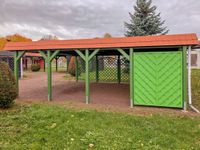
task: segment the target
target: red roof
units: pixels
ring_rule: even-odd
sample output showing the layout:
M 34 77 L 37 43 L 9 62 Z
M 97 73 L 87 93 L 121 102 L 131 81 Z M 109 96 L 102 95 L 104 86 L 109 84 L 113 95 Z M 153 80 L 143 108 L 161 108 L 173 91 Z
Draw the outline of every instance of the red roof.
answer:
M 45 41 L 25 42 L 11 42 L 7 43 L 3 50 L 44 50 L 53 49 L 51 50 L 60 49 L 77 49 L 98 48 L 115 48 L 142 47 L 146 47 L 167 46 L 175 46 L 194 45 L 198 45 L 198 40 L 196 34 L 178 34 L 176 35 L 170 35 L 150 36 L 144 36 L 130 37 L 114 38 L 110 38 L 90 39 L 70 40 L 53 40 Z

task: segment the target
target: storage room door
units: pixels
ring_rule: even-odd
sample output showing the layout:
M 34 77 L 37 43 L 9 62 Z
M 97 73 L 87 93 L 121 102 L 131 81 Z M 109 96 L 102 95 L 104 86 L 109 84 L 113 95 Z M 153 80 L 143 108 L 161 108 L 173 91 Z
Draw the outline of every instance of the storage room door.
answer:
M 133 86 L 134 85 L 133 91 L 134 95 L 134 105 L 158 106 L 164 107 L 168 107 L 183 108 L 183 102 L 182 71 L 183 73 L 182 64 L 182 52 L 178 51 L 179 52 L 142 52 L 134 53 L 134 63 L 133 68 L 134 72 L 133 76 L 134 80 Z

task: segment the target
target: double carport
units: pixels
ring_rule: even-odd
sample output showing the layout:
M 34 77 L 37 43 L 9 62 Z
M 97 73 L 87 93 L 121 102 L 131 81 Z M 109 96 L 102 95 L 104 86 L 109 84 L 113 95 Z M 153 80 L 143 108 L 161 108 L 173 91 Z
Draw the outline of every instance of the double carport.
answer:
M 85 65 L 85 103 L 90 104 L 90 63 L 93 57 L 98 56 L 107 56 L 120 55 L 129 61 L 129 73 L 130 95 L 130 106 L 139 105 L 167 107 L 182 108 L 186 108 L 186 105 L 188 97 L 187 86 L 188 88 L 188 83 L 187 54 L 191 52 L 191 47 L 199 44 L 195 34 L 182 34 L 180 35 L 171 35 L 153 36 L 133 37 L 94 39 L 72 40 L 59 40 L 43 41 L 29 42 L 9 43 L 5 46 L 4 50 L 14 51 L 15 55 L 14 56 L 15 63 L 14 72 L 18 85 L 18 65 L 21 57 L 27 52 L 38 53 L 38 51 L 45 60 L 47 69 L 48 91 L 48 100 L 52 101 L 52 66 L 51 68 L 52 60 L 57 56 L 64 56 L 69 55 L 79 57 L 84 61 Z

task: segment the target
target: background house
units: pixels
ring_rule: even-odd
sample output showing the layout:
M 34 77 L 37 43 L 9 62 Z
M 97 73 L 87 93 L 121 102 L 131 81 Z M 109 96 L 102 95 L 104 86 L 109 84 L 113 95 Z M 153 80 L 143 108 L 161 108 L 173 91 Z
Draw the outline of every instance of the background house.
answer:
M 191 64 L 193 69 L 200 69 L 200 43 L 199 41 L 199 46 L 195 47 L 197 48 L 193 50 L 191 56 Z

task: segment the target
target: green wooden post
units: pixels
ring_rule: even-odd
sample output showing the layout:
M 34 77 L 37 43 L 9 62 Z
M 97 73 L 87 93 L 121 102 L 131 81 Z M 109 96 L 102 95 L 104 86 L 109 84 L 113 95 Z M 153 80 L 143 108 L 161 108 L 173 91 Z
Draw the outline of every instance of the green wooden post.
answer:
M 90 77 L 89 64 L 92 59 L 99 51 L 99 49 L 95 49 L 92 53 L 93 54 L 89 55 L 89 51 L 87 48 L 85 51 L 85 55 L 79 50 L 75 50 L 80 57 L 85 61 L 85 88 L 86 100 L 85 100 L 87 105 L 88 104 L 90 103 Z
M 48 101 L 51 101 L 52 99 L 52 75 L 51 60 L 50 59 L 51 55 L 51 51 L 47 51 L 47 79 L 48 83 L 47 81 L 48 85 Z
M 89 77 L 90 79 L 89 74 L 89 51 L 88 48 L 85 52 L 85 71 L 86 77 L 85 75 L 86 88 L 85 86 L 86 92 L 86 104 L 89 104 L 90 102 L 90 86 L 89 88 L 90 84 L 90 80 Z
M 118 82 L 120 85 L 121 81 L 121 62 L 120 55 L 118 55 L 117 64 L 117 76 Z
M 129 55 L 130 59 L 129 63 L 130 61 L 130 106 L 132 109 L 134 102 L 133 101 L 134 97 L 133 92 L 134 94 L 133 89 L 134 91 L 133 86 L 133 84 L 134 80 L 133 82 L 134 78 L 133 79 L 134 72 L 133 68 L 134 64 L 134 62 L 133 58 L 134 60 L 133 56 L 134 58 L 133 50 L 134 52 L 133 48 L 130 48 Z
M 129 51 L 129 56 L 123 49 L 119 48 L 117 49 L 128 61 L 129 59 L 130 66 L 129 70 L 130 69 L 129 73 L 130 77 L 130 107 L 132 108 L 134 105 L 134 93 L 133 95 L 134 91 L 133 83 L 134 81 L 134 76 L 133 78 L 134 72 L 133 68 L 134 64 L 134 52 L 133 48 L 130 48 Z
M 96 55 L 96 82 L 99 82 L 99 66 L 98 55 Z
M 187 88 L 188 78 L 188 74 L 187 70 L 188 72 L 187 67 L 187 48 L 185 45 L 184 47 L 179 50 L 182 50 L 183 58 L 183 63 L 182 68 L 183 66 L 183 82 L 182 80 L 183 84 L 183 107 L 186 112 L 187 108 Z
M 60 58 L 57 57 L 55 58 L 56 62 L 56 72 L 58 72 L 58 59 Z
M 14 74 L 16 82 L 17 92 L 19 95 L 19 78 L 18 74 L 19 70 L 19 62 L 17 58 L 18 58 L 18 51 L 17 51 L 15 52 L 14 53 Z
M 78 75 L 79 77 L 78 70 L 79 72 L 78 67 L 79 67 L 78 64 L 78 60 L 77 56 L 75 56 L 75 60 L 76 72 L 76 82 L 78 82 Z
M 49 49 L 47 52 L 47 56 L 43 51 L 39 51 L 43 58 L 44 58 L 47 65 L 47 78 L 48 94 L 48 101 L 51 101 L 52 99 L 52 65 L 51 67 L 52 61 L 60 51 L 61 50 L 56 50 L 55 52 L 51 54 L 51 52 Z
M 14 74 L 16 81 L 17 92 L 19 95 L 19 62 L 21 58 L 22 58 L 25 53 L 25 51 L 19 51 L 21 52 L 15 51 L 14 54 Z
M 66 55 L 66 76 L 68 73 L 68 60 Z

